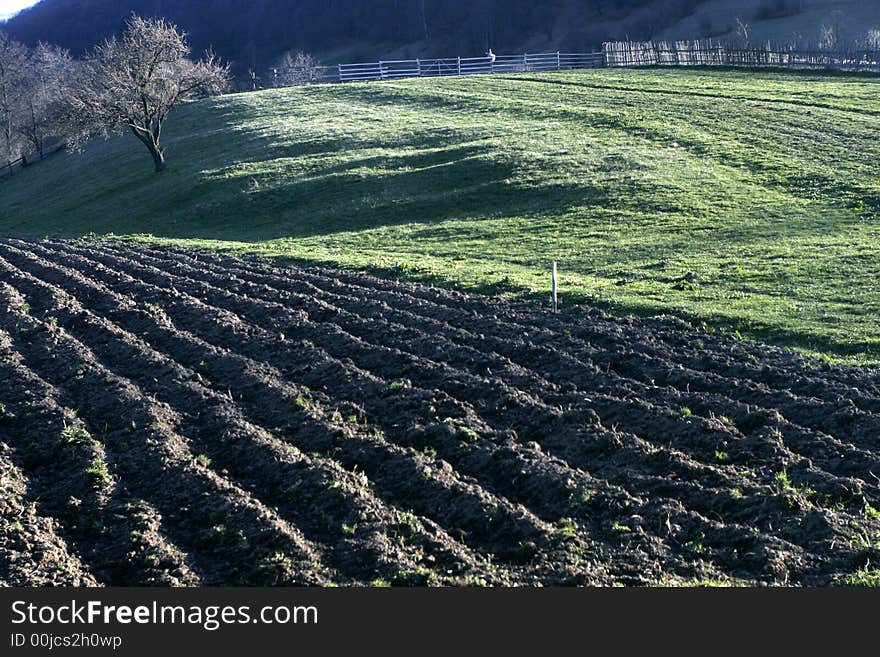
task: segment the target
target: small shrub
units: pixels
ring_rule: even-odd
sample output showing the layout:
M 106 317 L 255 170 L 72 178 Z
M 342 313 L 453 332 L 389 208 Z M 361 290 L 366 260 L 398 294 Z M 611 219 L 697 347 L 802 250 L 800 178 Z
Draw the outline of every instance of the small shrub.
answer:
M 113 478 L 110 473 L 108 465 L 105 460 L 99 457 L 96 457 L 85 470 L 85 473 L 89 475 L 93 478 L 95 484 L 101 487 L 109 486 L 113 482 Z
M 870 569 L 866 567 L 843 579 L 846 586 L 859 587 L 880 588 L 880 569 Z
M 411 381 L 404 379 L 400 379 L 391 382 L 388 386 L 389 391 L 398 391 L 406 389 L 411 388 Z
M 64 429 L 60 432 L 58 442 L 62 445 L 66 446 L 86 443 L 90 441 L 91 437 L 87 430 L 80 426 L 74 426 L 65 426 Z

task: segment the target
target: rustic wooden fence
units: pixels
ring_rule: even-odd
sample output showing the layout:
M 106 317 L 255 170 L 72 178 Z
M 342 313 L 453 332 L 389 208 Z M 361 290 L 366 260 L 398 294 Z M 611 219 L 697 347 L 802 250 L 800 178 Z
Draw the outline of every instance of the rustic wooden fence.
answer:
M 773 44 L 763 47 L 730 46 L 711 41 L 683 41 L 665 42 L 612 42 L 604 44 L 603 51 L 606 67 L 658 66 L 732 66 L 755 67 L 818 68 L 880 72 L 880 52 L 871 50 L 849 50 L 841 51 L 819 50 L 801 50 Z
M 25 161 L 24 158 L 21 157 L 17 159 L 0 166 L 0 178 L 6 177 L 12 175 L 15 171 L 23 166 Z
M 23 156 L 13 161 L 0 165 L 0 179 L 10 176 L 20 169 L 31 164 L 44 159 L 66 148 L 66 142 L 61 142 L 47 148 L 41 153 L 33 153 L 29 155 Z

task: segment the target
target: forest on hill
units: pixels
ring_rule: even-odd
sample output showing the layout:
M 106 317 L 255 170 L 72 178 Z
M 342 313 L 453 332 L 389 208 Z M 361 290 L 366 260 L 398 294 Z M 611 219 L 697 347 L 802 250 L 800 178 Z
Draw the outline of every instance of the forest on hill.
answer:
M 835 44 L 865 46 L 869 34 L 880 35 L 880 3 L 854 0 L 543 0 L 308 0 L 42 0 L 1 26 L 14 38 L 34 47 L 40 41 L 59 45 L 77 55 L 121 29 L 130 14 L 168 18 L 187 31 L 194 52 L 199 53 L 210 47 L 242 74 L 274 65 L 285 53 L 303 50 L 330 64 L 378 59 L 480 55 L 490 47 L 499 53 L 597 50 L 604 41 L 629 40 L 714 38 L 724 41 L 778 42 L 805 47 L 817 47 L 831 35 Z
M 145 16 L 165 16 L 186 30 L 196 53 L 212 46 L 221 56 L 247 69 L 268 66 L 283 52 L 302 49 L 328 60 L 396 54 L 411 56 L 445 56 L 451 53 L 480 54 L 490 47 L 501 53 L 552 47 L 570 51 L 595 48 L 608 39 L 648 38 L 695 11 L 699 0 L 551 0 L 539 3 L 528 0 L 312 0 L 167 0 L 45 0 L 14 18 L 5 27 L 14 38 L 33 45 L 41 39 L 70 49 L 76 55 L 118 30 L 132 12 Z

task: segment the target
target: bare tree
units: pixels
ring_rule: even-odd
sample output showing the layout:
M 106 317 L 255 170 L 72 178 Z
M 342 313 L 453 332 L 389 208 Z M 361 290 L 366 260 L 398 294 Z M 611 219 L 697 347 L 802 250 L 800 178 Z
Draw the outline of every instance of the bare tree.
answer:
M 187 99 L 224 91 L 229 85 L 229 68 L 218 62 L 210 51 L 200 62 L 188 59 L 190 51 L 185 34 L 163 19 L 147 19 L 132 15 L 121 36 L 108 39 L 94 49 L 85 60 L 81 76 L 69 98 L 68 110 L 74 129 L 73 145 L 77 145 L 94 134 L 108 135 L 127 128 L 145 145 L 153 159 L 156 173 L 166 168 L 165 151 L 161 144 L 162 129 L 171 110 Z
M 420 9 L 422 25 L 424 33 L 424 38 L 426 42 L 430 40 L 430 35 L 426 7 L 426 0 L 421 0 L 420 5 Z
M 0 153 L 9 161 L 14 160 L 19 152 L 19 146 L 17 142 L 16 122 L 22 110 L 22 100 L 26 95 L 26 67 L 28 55 L 26 47 L 8 37 L 4 32 L 0 32 L 0 134 L 2 138 Z
M 735 19 L 736 24 L 735 29 L 736 37 L 743 47 L 748 48 L 751 44 L 751 28 L 749 24 L 745 22 L 740 16 Z
M 16 125 L 19 133 L 34 152 L 44 156 L 47 139 L 62 137 L 67 131 L 62 119 L 62 108 L 69 91 L 75 64 L 68 51 L 41 42 L 28 56 L 25 71 L 27 92 L 22 100 L 22 108 Z
M 313 56 L 300 50 L 294 53 L 288 51 L 282 55 L 274 69 L 275 86 L 286 86 L 305 85 L 314 83 L 317 78 L 317 70 L 318 62 Z
M 843 23 L 843 12 L 836 10 L 830 13 L 830 22 L 823 24 L 820 28 L 818 47 L 822 50 L 835 50 L 844 44 Z
M 835 26 L 830 24 L 825 24 L 820 27 L 818 46 L 820 50 L 833 50 L 837 48 L 839 39 L 838 38 L 838 33 Z
M 865 43 L 867 49 L 874 51 L 880 50 L 880 29 L 872 29 L 868 32 Z

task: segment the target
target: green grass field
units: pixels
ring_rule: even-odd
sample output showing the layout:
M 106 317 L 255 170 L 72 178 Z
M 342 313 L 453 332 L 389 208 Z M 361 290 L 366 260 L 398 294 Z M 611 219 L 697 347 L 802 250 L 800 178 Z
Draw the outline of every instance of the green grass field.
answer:
M 550 261 L 560 262 L 563 303 L 588 302 L 619 313 L 671 314 L 853 363 L 880 363 L 880 77 L 696 69 L 692 70 L 608 70 L 572 73 L 407 81 L 269 91 L 211 99 L 178 109 L 166 128 L 170 170 L 156 177 L 145 149 L 131 136 L 89 145 L 84 153 L 59 155 L 0 183 L 0 234 L 39 236 L 126 235 L 372 270 L 486 292 L 547 298 Z

